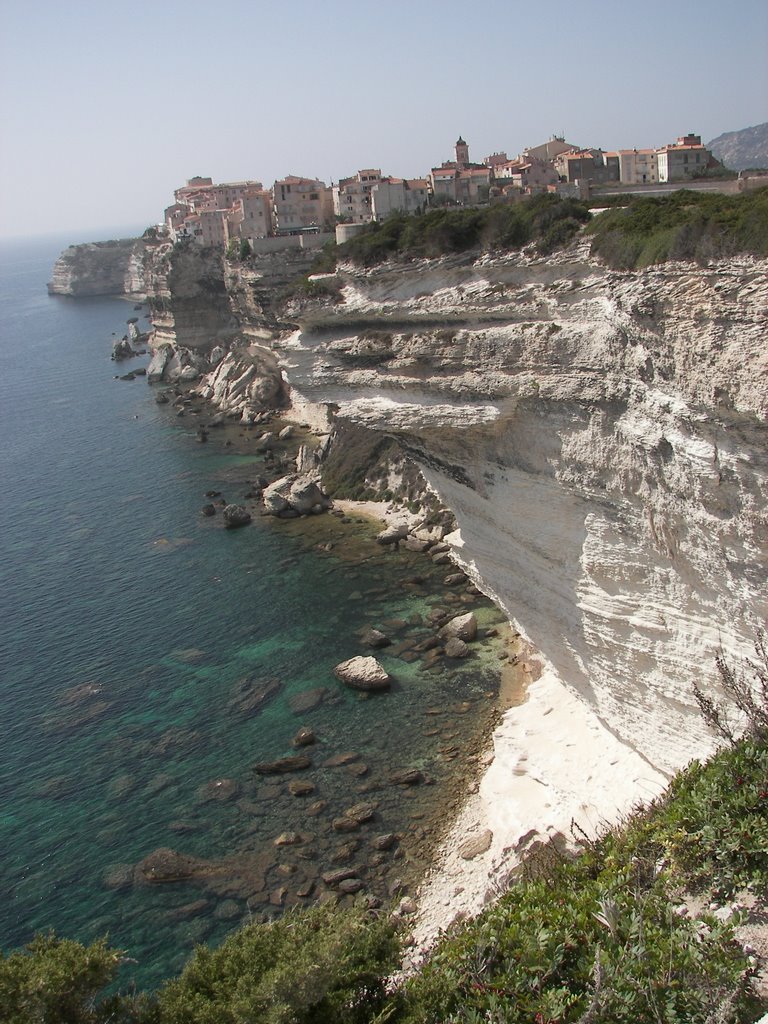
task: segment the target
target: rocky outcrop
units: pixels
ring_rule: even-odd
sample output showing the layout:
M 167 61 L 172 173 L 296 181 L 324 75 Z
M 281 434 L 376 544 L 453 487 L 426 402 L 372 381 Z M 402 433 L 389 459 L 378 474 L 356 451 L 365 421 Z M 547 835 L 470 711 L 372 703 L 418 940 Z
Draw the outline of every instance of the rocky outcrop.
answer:
M 124 239 L 72 245 L 61 254 L 54 266 L 52 279 L 47 285 L 49 294 L 79 297 L 106 295 L 123 295 L 144 298 L 148 291 L 147 268 L 158 242 L 153 238 Z
M 111 359 L 114 361 L 122 361 L 134 357 L 136 354 L 127 336 L 123 338 L 113 344 Z
M 332 502 L 323 491 L 317 474 L 309 475 L 292 474 L 277 480 L 264 489 L 262 498 L 265 509 L 269 514 L 277 516 L 289 513 L 296 515 L 318 514 L 331 507 Z
M 289 338 L 284 348 L 290 383 L 307 400 L 332 405 L 337 419 L 395 438 L 456 518 L 459 529 L 449 538 L 455 560 L 506 612 L 557 678 L 588 705 L 611 733 L 667 772 L 711 745 L 693 700 L 692 683 L 717 686 L 714 654 L 721 642 L 729 658 L 749 654 L 754 629 L 768 614 L 768 452 L 767 263 L 744 257 L 701 267 L 676 262 L 634 273 L 611 272 L 579 246 L 547 259 L 526 254 L 442 260 L 362 271 L 345 268 L 344 303 Z M 341 358 L 360 338 L 386 334 L 388 357 L 372 367 Z
M 286 389 L 280 368 L 275 356 L 266 346 L 253 343 L 245 347 L 238 347 L 216 362 L 214 368 L 204 376 L 196 392 L 225 414 L 237 416 L 244 422 L 252 422 L 264 409 L 278 408 L 286 404 Z M 210 358 L 215 360 L 218 354 L 215 349 Z

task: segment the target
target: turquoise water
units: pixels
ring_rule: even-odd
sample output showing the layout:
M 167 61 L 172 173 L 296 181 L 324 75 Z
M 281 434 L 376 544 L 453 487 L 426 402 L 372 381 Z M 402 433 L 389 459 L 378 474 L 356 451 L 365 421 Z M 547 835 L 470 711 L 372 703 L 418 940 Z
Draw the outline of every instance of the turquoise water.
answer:
M 498 680 L 497 652 L 490 647 L 451 670 L 427 667 L 411 647 L 429 633 L 423 621 L 434 604 L 475 609 L 485 625 L 500 619 L 488 602 L 441 585 L 446 571 L 422 556 L 379 548 L 370 525 L 325 517 L 288 525 L 260 518 L 245 530 L 227 531 L 199 514 L 209 488 L 238 500 L 262 467 L 254 459 L 195 441 L 195 428 L 156 403 L 144 379 L 117 382 L 109 351 L 134 309 L 121 299 L 71 300 L 46 296 L 45 285 L 62 240 L 3 245 L 0 290 L 0 477 L 3 499 L 3 557 L 0 563 L 0 891 L 0 946 L 19 946 L 42 928 L 84 940 L 105 933 L 136 962 L 124 970 L 142 985 L 154 985 L 181 966 L 196 941 L 218 942 L 238 922 L 323 895 L 322 872 L 354 863 L 368 891 L 385 898 L 396 876 L 410 881 L 423 866 L 441 809 L 461 790 L 462 764 L 490 719 Z M 399 643 L 380 656 L 397 681 L 391 692 L 368 700 L 341 688 L 331 674 L 335 663 L 362 652 L 360 633 L 373 623 Z M 151 885 L 136 865 L 155 849 L 167 847 L 205 861 L 191 880 Z M 307 750 L 313 766 L 299 776 L 260 777 L 253 763 L 295 753 L 290 739 L 303 724 L 314 728 L 319 741 Z M 348 834 L 334 829 L 333 820 L 361 800 L 375 803 L 375 820 Z M 421 768 L 428 783 L 406 789 L 390 782 L 393 770 Z M 292 705 L 297 695 L 324 687 L 320 705 L 298 714 Z M 390 831 L 401 835 L 391 850 L 373 852 L 370 837 Z M 288 782 L 299 777 L 316 787 L 307 797 L 291 796 Z M 269 680 L 275 692 L 257 709 L 247 699 Z M 274 840 L 289 829 L 301 842 L 277 847 Z M 345 764 L 324 763 L 345 752 L 356 756 Z

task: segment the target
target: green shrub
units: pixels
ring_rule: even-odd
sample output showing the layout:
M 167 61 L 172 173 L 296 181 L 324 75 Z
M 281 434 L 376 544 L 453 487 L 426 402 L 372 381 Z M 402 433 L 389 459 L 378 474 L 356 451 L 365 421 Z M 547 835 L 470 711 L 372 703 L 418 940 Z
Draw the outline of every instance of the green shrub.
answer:
M 178 979 L 168 983 L 158 996 L 159 1021 L 164 1024 L 310 1024 L 363 1024 L 374 1019 L 386 1001 L 385 980 L 398 963 L 399 948 L 392 925 L 385 919 L 375 919 L 359 911 L 342 911 L 326 905 L 287 914 L 273 923 L 248 925 L 233 934 L 215 951 L 200 946 Z
M 49 934 L 36 936 L 25 948 L 6 955 L 0 952 L 0 1005 L 3 1021 L 9 1024 L 94 1024 L 109 1019 L 111 1013 L 117 1022 L 120 1002 L 117 998 L 98 1000 L 99 993 L 116 975 L 121 959 L 121 953 L 108 947 L 104 939 L 87 946 Z
M 616 269 L 636 269 L 669 260 L 693 260 L 701 263 L 743 252 L 763 256 L 768 255 L 768 188 L 739 195 L 727 195 L 680 190 L 663 196 L 623 197 L 623 206 L 608 209 L 596 216 L 586 230 L 593 236 L 592 251 Z M 615 204 L 620 197 L 612 197 Z
M 719 896 L 729 896 L 749 884 L 768 896 L 768 747 L 759 740 L 748 739 L 721 751 L 704 766 L 695 761 L 671 783 L 656 829 L 656 835 L 665 852 L 693 890 L 714 890 Z
M 403 1020 L 411 1024 L 493 1021 L 516 1022 L 575 1022 L 587 1019 L 604 1024 L 638 1024 L 662 1022 L 705 1022 L 714 1008 L 731 1004 L 738 1013 L 751 1014 L 755 1004 L 748 987 L 749 963 L 732 938 L 731 928 L 711 918 L 702 923 L 674 913 L 671 893 L 662 877 L 649 884 L 629 866 L 596 868 L 594 858 L 570 863 L 563 860 L 543 878 L 514 885 L 493 908 L 444 938 L 421 971 L 406 984 Z
M 372 266 L 394 256 L 409 258 L 433 258 L 448 254 L 464 252 L 479 247 L 489 250 L 517 249 L 531 241 L 544 240 L 548 251 L 569 241 L 590 217 L 586 205 L 574 200 L 562 200 L 553 195 L 542 195 L 510 206 L 498 205 L 480 209 L 447 207 L 433 209 L 419 217 L 411 217 L 398 213 L 380 222 L 375 222 L 338 248 L 338 255 L 362 266 Z

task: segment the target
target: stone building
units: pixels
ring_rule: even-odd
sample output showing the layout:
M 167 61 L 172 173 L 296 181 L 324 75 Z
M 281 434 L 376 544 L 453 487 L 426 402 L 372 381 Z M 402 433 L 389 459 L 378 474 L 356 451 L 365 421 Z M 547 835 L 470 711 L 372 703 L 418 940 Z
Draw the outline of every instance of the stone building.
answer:
M 341 179 L 333 189 L 333 200 L 334 214 L 347 223 L 367 223 L 374 219 L 371 194 L 373 189 L 382 180 L 381 169 L 364 169 L 358 171 L 355 176 Z
M 302 232 L 308 229 L 321 230 L 331 227 L 334 221 L 333 192 L 323 181 L 290 175 L 283 179 L 275 181 L 272 191 L 273 203 L 274 227 L 277 234 Z

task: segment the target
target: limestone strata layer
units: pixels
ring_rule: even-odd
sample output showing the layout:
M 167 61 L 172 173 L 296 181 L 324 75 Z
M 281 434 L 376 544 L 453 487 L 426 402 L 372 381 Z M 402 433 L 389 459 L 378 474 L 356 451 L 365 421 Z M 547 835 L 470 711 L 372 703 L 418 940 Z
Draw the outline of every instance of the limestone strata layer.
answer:
M 470 261 L 456 258 L 360 272 L 345 267 L 339 276 L 345 301 L 284 342 L 283 355 L 291 385 L 307 399 L 333 404 L 337 416 L 395 436 L 457 518 L 459 529 L 452 539 L 457 559 L 541 653 L 548 669 L 588 705 L 610 732 L 661 771 L 671 771 L 708 748 L 710 742 L 696 712 L 691 686 L 717 684 L 713 656 L 720 643 L 734 659 L 749 653 L 756 625 L 766 620 L 768 550 L 767 355 L 768 263 L 745 257 L 704 267 L 675 263 L 635 273 L 611 272 L 578 247 L 550 259 L 519 255 Z
M 147 293 L 147 266 L 156 244 L 153 239 L 137 239 L 124 239 L 72 245 L 61 254 L 54 265 L 52 279 L 48 284 L 49 294 L 83 297 L 107 295 L 124 295 L 143 299 Z
M 157 333 L 174 342 L 219 348 L 213 369 L 197 386 L 224 411 L 248 420 L 277 390 L 280 365 L 297 415 L 313 424 L 361 427 L 391 436 L 455 516 L 459 527 L 450 538 L 455 558 L 484 591 L 493 597 L 537 653 L 542 669 L 524 707 L 510 709 L 494 738 L 493 761 L 445 845 L 440 871 L 425 890 L 415 934 L 421 943 L 459 910 L 474 912 L 513 863 L 532 829 L 540 836 L 567 831 L 572 819 L 591 832 L 659 791 L 670 772 L 712 748 L 693 699 L 693 684 L 717 687 L 714 655 L 721 645 L 733 663 L 751 652 L 752 638 L 768 613 L 768 330 L 768 262 L 744 257 L 701 267 L 676 262 L 634 273 L 611 272 L 579 245 L 547 259 L 524 253 L 495 258 L 453 257 L 360 271 L 348 266 L 322 281 L 325 304 L 296 295 L 281 301 L 258 268 L 214 267 L 203 254 L 170 259 L 165 283 L 157 276 Z M 483 837 L 482 849 L 466 857 L 466 834 Z

